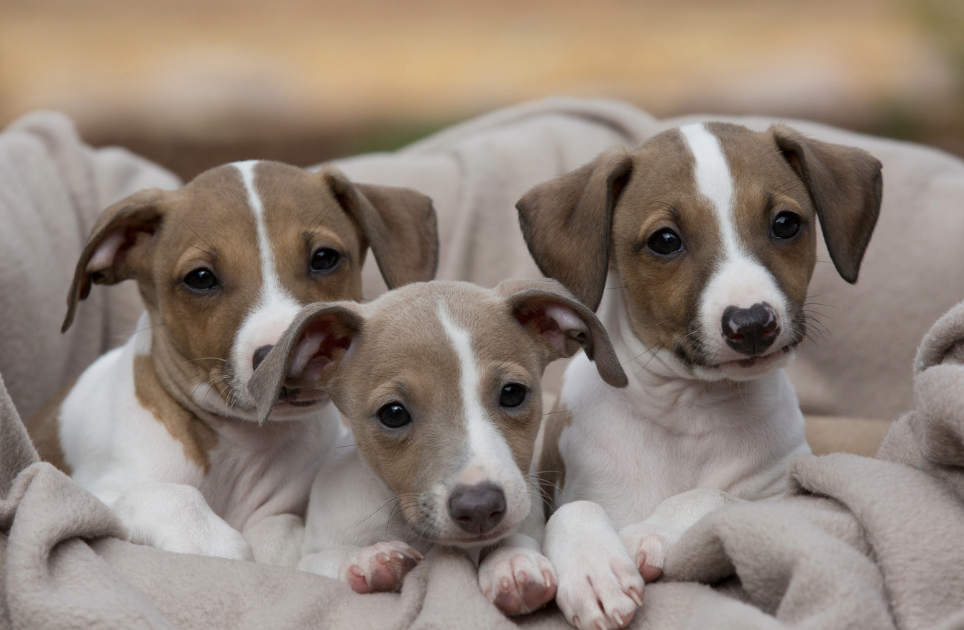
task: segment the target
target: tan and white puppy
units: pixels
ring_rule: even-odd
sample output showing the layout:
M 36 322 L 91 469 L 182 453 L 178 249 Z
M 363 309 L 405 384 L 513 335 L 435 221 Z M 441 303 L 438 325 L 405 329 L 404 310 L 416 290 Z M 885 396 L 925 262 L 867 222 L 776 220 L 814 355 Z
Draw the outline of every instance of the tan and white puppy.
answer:
M 640 603 L 627 588 L 627 573 L 639 570 L 648 580 L 658 576 L 667 550 L 700 516 L 733 499 L 757 500 L 782 493 L 787 460 L 809 451 L 796 395 L 783 370 L 807 335 L 807 289 L 816 260 L 818 219 L 833 263 L 843 278 L 854 283 L 878 215 L 881 197 L 881 163 L 861 150 L 807 139 L 781 125 L 760 134 L 730 123 L 692 124 L 661 133 L 634 151 L 612 149 L 578 170 L 532 189 L 518 203 L 522 228 L 533 257 L 545 274 L 558 279 L 600 316 L 629 375 L 629 387 L 619 391 L 602 382 L 580 356 L 568 367 L 560 400 L 563 413 L 550 416 L 541 468 L 555 487 L 555 511 L 547 525 L 545 550 L 559 578 L 557 602 L 572 623 L 582 628 L 624 626 Z
M 529 473 L 542 414 L 541 378 L 548 362 L 585 350 L 586 361 L 594 361 L 599 379 L 610 387 L 624 387 L 627 381 L 605 332 L 594 314 L 554 280 L 507 280 L 491 291 L 465 282 L 415 283 L 392 291 L 367 304 L 320 304 L 307 307 L 257 370 L 251 385 L 265 418 L 283 387 L 325 389 L 352 428 L 325 456 L 310 498 L 300 569 L 344 580 L 358 593 L 395 590 L 428 547 L 436 544 L 464 548 L 480 559 L 480 589 L 507 615 L 533 611 L 553 598 L 556 584 L 551 564 L 541 555 L 543 504 Z
M 87 297 L 93 283 L 110 284 L 135 279 L 146 307 L 137 331 L 125 345 L 102 356 L 61 396 L 33 419 L 29 427 L 42 456 L 72 474 L 73 478 L 116 511 L 133 541 L 173 551 L 237 558 L 252 556 L 243 534 L 268 515 L 303 512 L 322 455 L 339 433 L 340 416 L 323 391 L 286 388 L 270 417 L 260 417 L 246 386 L 256 367 L 305 304 L 326 300 L 361 299 L 361 267 L 370 246 L 389 287 L 433 277 L 437 259 L 436 219 L 430 199 L 411 190 L 351 183 L 335 168 L 315 173 L 279 163 L 252 160 L 211 169 L 177 191 L 145 190 L 121 201 L 103 211 L 77 264 L 63 330 L 71 325 L 78 302 Z

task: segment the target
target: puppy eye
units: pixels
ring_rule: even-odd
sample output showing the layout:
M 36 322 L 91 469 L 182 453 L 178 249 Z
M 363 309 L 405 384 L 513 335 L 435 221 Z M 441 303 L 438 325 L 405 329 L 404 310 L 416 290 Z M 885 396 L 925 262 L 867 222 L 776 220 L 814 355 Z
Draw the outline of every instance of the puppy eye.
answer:
M 781 212 L 775 219 L 771 228 L 771 233 L 774 238 L 783 239 L 791 239 L 799 233 L 801 224 L 800 218 L 797 214 L 790 212 Z
M 528 392 L 526 387 L 517 383 L 511 383 L 504 386 L 500 393 L 500 398 L 499 402 L 500 406 L 507 408 L 513 408 L 517 407 L 523 403 Z
M 309 264 L 311 271 L 328 271 L 334 268 L 340 260 L 341 256 L 339 252 L 330 248 L 321 248 L 313 253 Z
M 384 406 L 377 412 L 377 416 L 380 423 L 389 428 L 394 429 L 403 427 L 411 422 L 411 417 L 407 410 L 399 403 L 389 403 Z
M 680 236 L 675 232 L 668 228 L 664 228 L 651 235 L 647 242 L 648 247 L 654 252 L 664 256 L 672 254 L 681 250 L 683 245 Z
M 206 268 L 200 268 L 192 271 L 185 275 L 183 282 L 187 287 L 196 292 L 202 292 L 211 290 L 217 287 L 219 283 L 213 272 Z

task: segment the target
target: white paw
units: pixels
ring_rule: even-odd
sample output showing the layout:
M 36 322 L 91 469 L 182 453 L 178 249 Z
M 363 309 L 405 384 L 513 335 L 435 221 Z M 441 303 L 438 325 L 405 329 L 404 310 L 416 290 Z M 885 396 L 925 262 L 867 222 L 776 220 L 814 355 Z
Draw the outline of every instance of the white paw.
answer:
M 126 528 L 132 542 L 149 545 L 167 551 L 242 560 L 253 560 L 252 550 L 242 535 L 211 510 L 200 491 L 192 486 L 168 483 L 149 483 L 132 487 L 118 497 L 111 506 Z
M 628 526 L 620 531 L 620 537 L 643 577 L 647 581 L 655 580 L 661 575 L 667 552 L 679 540 L 679 534 L 667 528 L 649 524 L 644 522 Z
M 556 601 L 570 623 L 578 628 L 591 630 L 622 628 L 630 622 L 641 603 L 645 585 L 644 581 L 603 509 L 594 503 L 580 501 L 565 505 L 556 512 L 547 524 L 546 537 L 546 552 L 555 568 L 558 581 Z
M 380 542 L 368 547 L 361 548 L 355 558 L 342 566 L 339 572 L 340 579 L 350 585 L 356 593 L 387 592 L 399 590 L 405 576 L 424 556 L 404 542 L 394 541 L 392 542 Z
M 506 615 L 517 615 L 531 612 L 540 608 L 552 600 L 556 593 L 556 580 L 552 565 L 547 558 L 538 552 L 527 548 L 506 546 L 498 548 L 485 557 L 479 567 L 479 582 L 480 588 L 487 598 Z

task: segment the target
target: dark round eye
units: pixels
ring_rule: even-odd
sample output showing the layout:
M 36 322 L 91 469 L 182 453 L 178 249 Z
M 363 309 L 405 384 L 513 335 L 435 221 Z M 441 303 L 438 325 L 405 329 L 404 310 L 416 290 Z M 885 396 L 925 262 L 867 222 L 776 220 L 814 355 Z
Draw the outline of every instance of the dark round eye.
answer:
M 213 272 L 205 268 L 200 268 L 187 273 L 183 280 L 184 284 L 194 291 L 208 291 L 217 287 L 219 284 L 217 279 Z
M 511 383 L 504 386 L 501 391 L 499 402 L 500 406 L 508 408 L 513 408 L 517 407 L 523 403 L 526 397 L 528 391 L 526 387 L 517 383 Z
M 664 228 L 651 235 L 647 242 L 648 247 L 654 252 L 664 256 L 672 254 L 682 249 L 682 241 L 678 234 L 668 228 Z
M 389 428 L 395 429 L 403 427 L 411 422 L 411 417 L 407 410 L 399 403 L 389 403 L 381 408 L 377 414 L 378 420 L 385 426 Z
M 790 212 L 781 212 L 774 221 L 771 230 L 772 236 L 779 239 L 791 239 L 799 233 L 801 223 L 800 218 L 797 214 Z
M 334 268 L 340 260 L 341 256 L 338 251 L 330 248 L 321 248 L 312 255 L 310 262 L 310 269 L 313 271 L 328 271 Z

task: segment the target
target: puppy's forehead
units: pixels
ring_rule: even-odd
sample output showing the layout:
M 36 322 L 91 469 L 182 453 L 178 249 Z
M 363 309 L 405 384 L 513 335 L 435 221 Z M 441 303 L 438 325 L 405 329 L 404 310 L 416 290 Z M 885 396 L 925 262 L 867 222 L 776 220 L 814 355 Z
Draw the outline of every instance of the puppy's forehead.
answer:
M 512 316 L 504 300 L 490 291 L 467 283 L 436 281 L 431 283 L 418 283 L 405 286 L 382 296 L 376 304 L 367 306 L 365 353 L 377 349 L 380 353 L 404 351 L 417 355 L 431 354 L 449 356 L 449 363 L 457 358 L 457 351 L 450 342 L 447 324 L 467 332 L 473 354 L 482 362 L 513 361 L 528 365 L 531 345 L 527 335 Z

